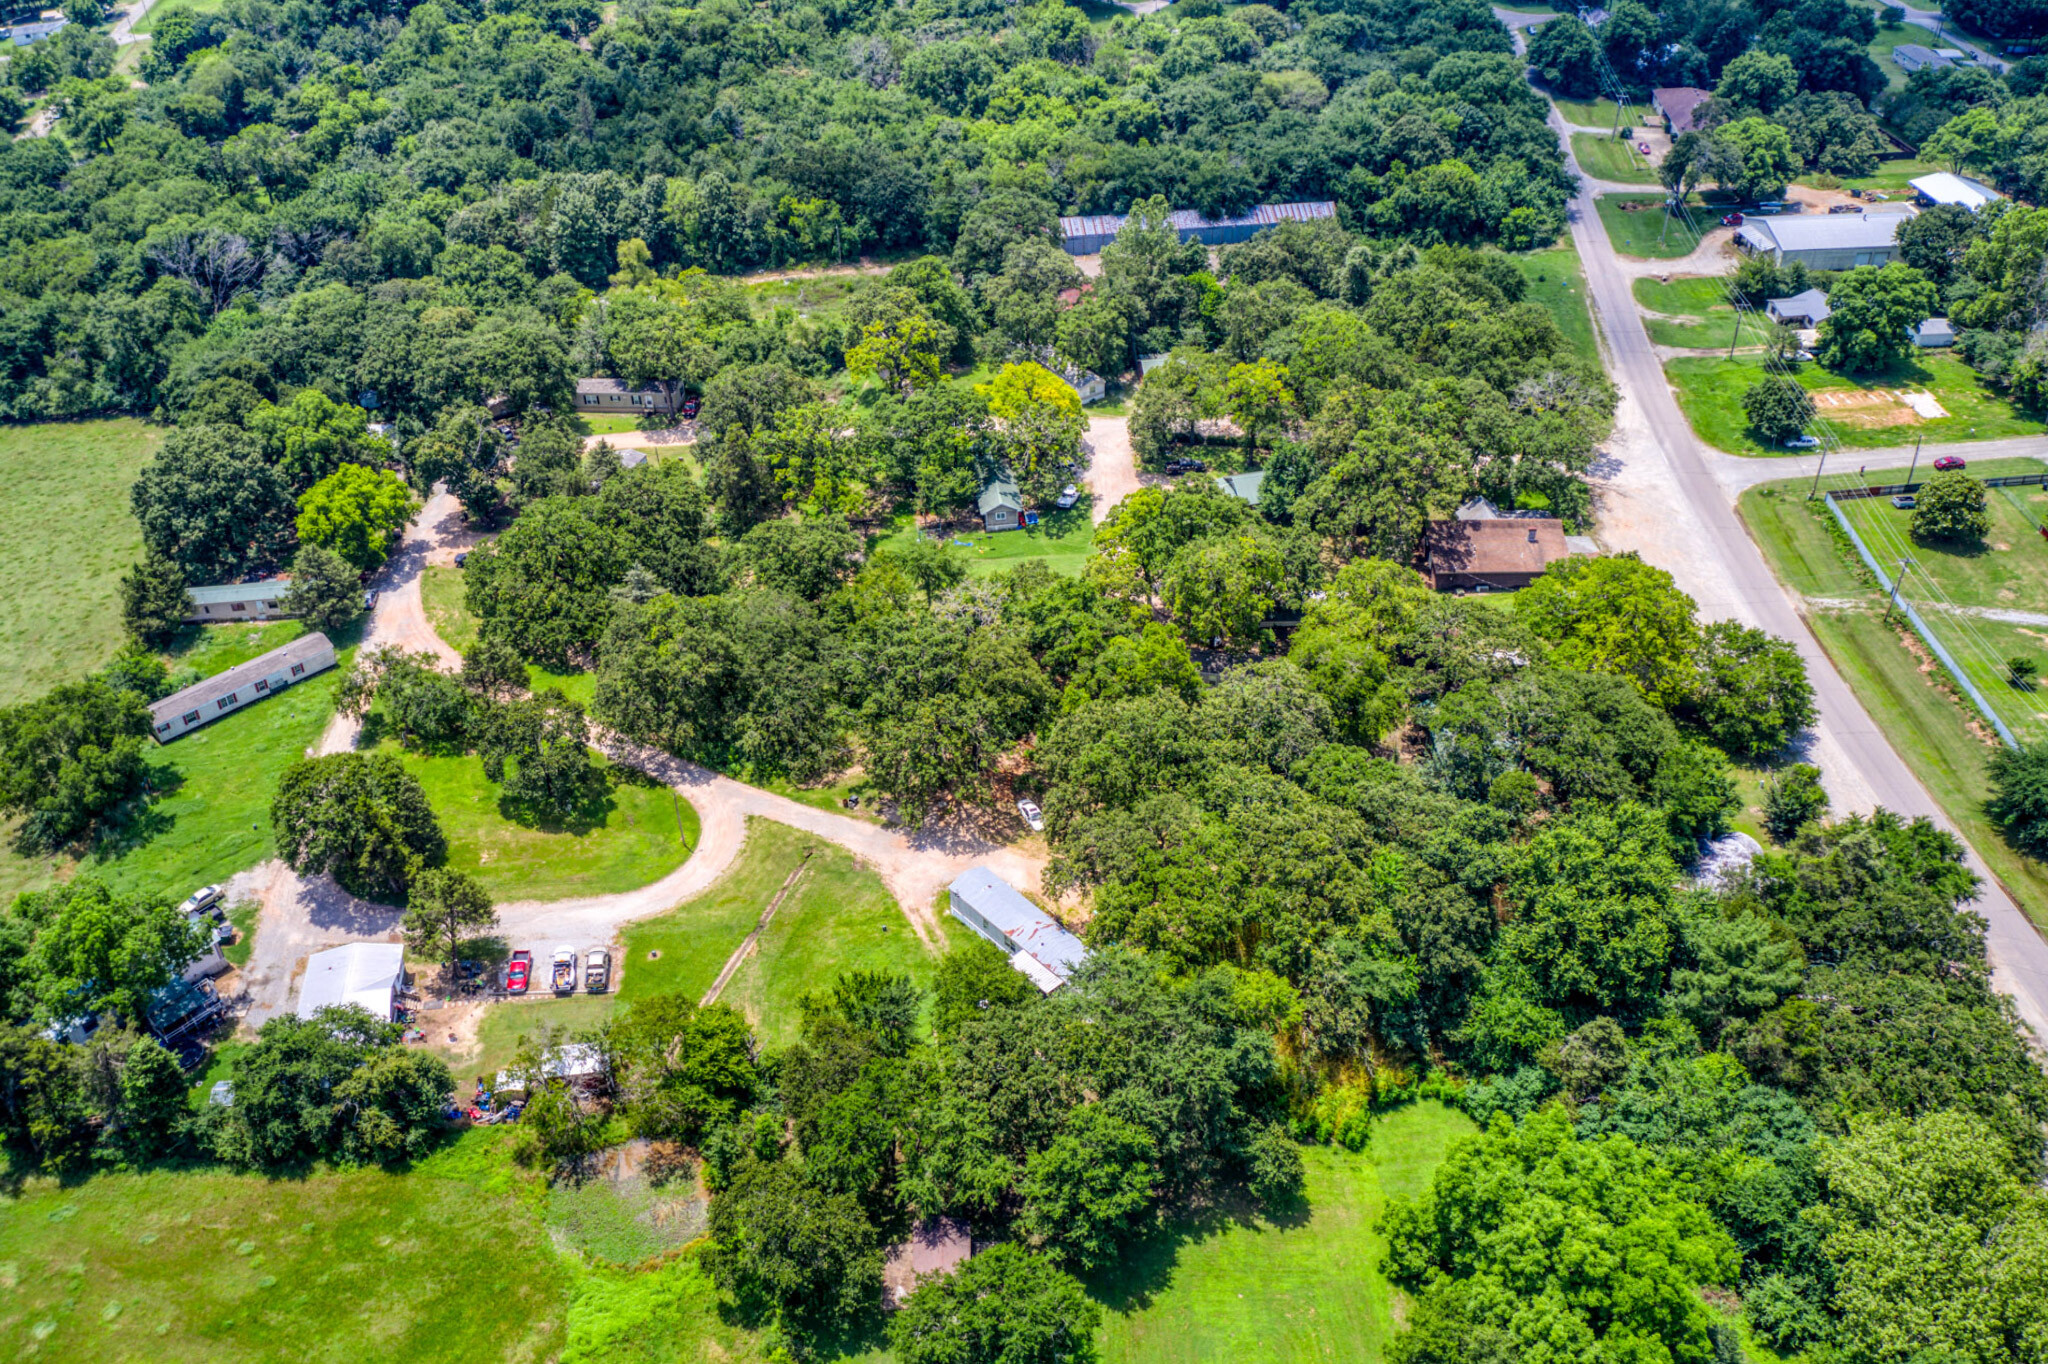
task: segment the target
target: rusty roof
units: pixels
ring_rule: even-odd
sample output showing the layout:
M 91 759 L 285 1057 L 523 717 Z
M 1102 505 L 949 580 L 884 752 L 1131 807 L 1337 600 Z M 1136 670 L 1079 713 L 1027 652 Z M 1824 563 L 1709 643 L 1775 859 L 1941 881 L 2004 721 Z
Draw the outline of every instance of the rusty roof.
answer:
M 1427 565 L 1431 573 L 1494 574 L 1542 573 L 1550 563 L 1566 558 L 1570 551 L 1559 519 L 1516 518 L 1432 521 L 1425 536 Z

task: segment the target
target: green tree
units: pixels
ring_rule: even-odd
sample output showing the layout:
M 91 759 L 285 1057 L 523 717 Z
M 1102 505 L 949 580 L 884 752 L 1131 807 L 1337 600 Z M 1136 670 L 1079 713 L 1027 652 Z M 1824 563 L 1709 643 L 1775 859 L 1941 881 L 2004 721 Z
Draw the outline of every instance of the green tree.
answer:
M 1163 582 L 1163 597 L 1184 637 L 1196 645 L 1217 645 L 1240 651 L 1249 650 L 1267 635 L 1266 621 L 1285 594 L 1285 558 L 1271 535 L 1250 529 L 1193 543 L 1176 554 Z
M 1918 541 L 1957 544 L 1980 543 L 1990 530 L 1985 487 L 1962 469 L 1933 473 L 1920 487 L 1909 523 L 1910 534 Z
M 561 820 L 585 819 L 610 789 L 610 777 L 593 759 L 589 744 L 589 728 L 583 708 L 568 699 L 559 689 L 553 688 L 500 705 L 490 714 L 480 741 L 486 777 L 501 784 L 504 800 L 513 806 L 546 812 Z
M 1818 768 L 1810 764 L 1795 764 L 1765 779 L 1763 790 L 1764 811 L 1766 827 L 1772 838 L 1780 843 L 1789 843 L 1798 832 L 1825 812 L 1829 803 Z
M 143 896 L 119 894 L 97 878 L 84 878 L 70 884 L 21 896 L 14 912 L 33 927 L 32 970 L 38 1017 L 53 1021 L 110 1011 L 129 1024 L 143 1024 L 150 994 L 173 979 L 204 949 L 203 936 L 169 905 Z
M 175 1056 L 149 1036 L 137 1037 L 125 1054 L 120 1074 L 119 1126 L 112 1136 L 123 1155 L 132 1160 L 148 1160 L 167 1154 L 180 1142 L 191 1119 L 187 1076 Z
M 1088 427 L 1077 393 L 1063 381 L 1038 364 L 1006 364 L 989 382 L 975 386 L 995 422 L 989 438 L 994 453 L 1006 463 L 1028 502 L 1041 504 L 1053 500 L 1080 456 L 1080 438 Z
M 440 1136 L 444 1111 L 455 1084 L 446 1063 L 439 1057 L 413 1048 L 384 1046 L 334 1087 L 333 1095 L 341 1120 L 340 1138 L 333 1155 L 345 1164 L 385 1165 L 426 1156 Z
M 1028 1006 L 1041 997 L 1035 985 L 1012 965 L 1007 953 L 976 937 L 942 957 L 932 983 L 932 1026 L 940 1036 L 949 1036 L 968 1022 L 990 1012 Z
M 1720 187 L 1743 200 L 1766 200 L 1781 197 L 1788 182 L 1801 169 L 1787 129 L 1760 117 L 1747 117 L 1721 126 L 1712 136 L 1725 153 L 1726 160 L 1721 170 Z
M 1717 99 L 1744 115 L 1770 115 L 1796 95 L 1800 87 L 1799 75 L 1790 59 L 1780 54 L 1754 49 L 1739 54 L 1726 64 L 1714 92 Z
M 1529 41 L 1527 55 L 1543 81 L 1557 93 L 1575 99 L 1590 98 L 1600 92 L 1600 46 L 1591 29 L 1574 14 L 1565 14 L 1544 24 Z
M 1025 1200 L 1018 1227 L 1064 1261 L 1086 1271 L 1112 1263 L 1122 1246 L 1142 1229 L 1152 1209 L 1155 1179 L 1152 1163 L 1157 1151 L 1145 1131 L 1112 1114 L 1102 1104 L 1086 1104 L 1072 1110 L 1062 1123 L 1060 1135 L 1028 1161 L 1021 1188 Z
M 645 1136 L 693 1142 L 734 1118 L 755 1093 L 759 1081 L 754 1060 L 754 1040 L 743 1016 L 726 1004 L 700 1008 L 686 995 L 671 993 L 638 999 L 615 1024 L 612 1033 L 625 1099 L 638 1131 Z
M 1827 366 L 1851 372 L 1871 372 L 1905 360 L 1915 353 L 1914 331 L 1921 322 L 1940 311 L 1940 296 L 1933 284 L 1912 267 L 1896 262 L 1881 267 L 1861 266 L 1841 274 L 1828 292 L 1830 315 L 1821 322 L 1818 358 Z
M 1526 972 L 1539 1000 L 1551 1004 L 1588 1003 L 1611 1009 L 1657 995 L 1678 942 L 1678 921 L 1671 895 L 1677 872 L 1665 851 L 1663 828 L 1654 811 L 1626 802 L 1609 810 L 1580 810 L 1568 819 L 1547 824 L 1528 844 L 1507 883 L 1507 895 L 1516 912 L 1500 938 L 1503 955 Z
M 301 1165 L 321 1158 L 373 1164 L 422 1154 L 441 1128 L 441 1113 L 453 1084 L 444 1062 L 403 1046 L 401 1026 L 376 1019 L 357 1005 L 325 1007 L 309 1019 L 284 1014 L 265 1023 L 252 1047 L 236 1057 L 231 1076 L 236 1101 L 225 1109 L 209 1110 L 211 1145 L 219 1156 L 236 1165 L 266 1167 Z
M 1738 758 L 1759 758 L 1779 750 L 1815 720 L 1817 712 L 1804 661 L 1792 643 L 1730 620 L 1710 623 L 1701 632 L 1697 685 L 1682 709 L 1722 750 Z
M 873 378 L 886 387 L 906 394 L 936 384 L 941 374 L 941 338 L 939 328 L 922 307 L 911 304 L 864 323 L 858 343 L 849 348 L 846 355 L 847 374 L 861 382 Z
M 341 888 L 358 897 L 394 902 L 405 894 L 416 872 L 439 861 L 445 850 L 444 838 L 422 788 L 393 755 L 344 753 L 298 761 L 283 773 L 271 809 L 274 836 L 281 858 L 302 876 L 331 875 Z
M 177 562 L 154 550 L 146 550 L 143 558 L 123 575 L 121 586 L 123 624 L 132 636 L 146 644 L 160 646 L 169 641 L 183 625 L 185 615 L 192 609 L 183 570 Z
M 302 542 L 330 549 L 362 573 L 381 567 L 405 526 L 419 506 L 397 475 L 348 463 L 313 486 L 298 500 L 297 532 Z
M 507 455 L 503 439 L 483 406 L 464 406 L 446 408 L 433 426 L 407 443 L 405 455 L 414 490 L 425 497 L 439 484 L 457 498 L 469 519 L 488 526 L 497 519 L 503 498 L 497 481 Z
M 1767 444 L 1778 445 L 1801 434 L 1817 412 L 1810 393 L 1794 379 L 1783 376 L 1767 376 L 1748 386 L 1740 402 L 1752 428 Z
M 1095 1339 L 1101 1312 L 1071 1276 L 1012 1242 L 994 1246 L 947 1274 L 924 1278 L 890 1321 L 890 1343 L 901 1364 L 965 1364 L 972 1360 L 989 1364 L 1091 1364 L 1098 1357 Z
M 147 550 L 179 565 L 189 582 L 207 584 L 229 582 L 264 565 L 289 544 L 294 507 L 287 479 L 263 457 L 256 438 L 229 427 L 203 425 L 174 428 L 131 489 L 131 501 Z
M 1225 390 L 1227 410 L 1245 433 L 1247 453 L 1257 449 L 1260 432 L 1282 420 L 1295 403 L 1295 396 L 1288 386 L 1287 370 L 1269 360 L 1261 359 L 1253 363 L 1234 365 L 1227 376 Z
M 143 749 L 152 723 L 143 697 L 95 677 L 79 682 L 60 685 L 41 698 L 0 710 L 0 812 L 21 818 L 13 840 L 24 852 L 52 852 L 93 832 L 111 817 L 118 806 L 141 792 L 148 773 Z
M 1796 944 L 1773 936 L 1768 924 L 1757 917 L 1710 919 L 1687 926 L 1684 945 L 1694 964 L 1673 973 L 1669 1001 L 1674 1011 L 1694 1024 L 1704 1039 L 1714 1040 L 1731 1019 L 1750 1018 L 1774 1007 L 1801 985 L 1804 964 Z
M 528 508 L 499 539 L 472 552 L 464 571 L 467 606 L 480 618 L 482 632 L 506 639 L 525 657 L 560 667 L 589 652 L 609 615 L 608 590 L 622 579 L 630 560 L 617 532 L 589 515 L 581 499 L 548 498 Z
M 394 454 L 388 442 L 368 433 L 368 413 L 354 405 L 335 402 L 316 388 L 303 388 L 287 404 L 275 405 L 264 401 L 251 410 L 245 422 L 248 431 L 261 441 L 264 456 L 283 474 L 295 494 L 300 494 L 350 464 L 378 467 L 389 463 Z
M 284 611 L 305 621 L 310 629 L 326 632 L 336 632 L 364 613 L 364 594 L 360 575 L 354 566 L 332 550 L 317 544 L 304 545 L 292 559 L 291 583 L 282 602 Z
M 406 914 L 402 926 L 408 948 L 425 959 L 451 963 L 459 959 L 465 940 L 494 930 L 498 921 L 490 896 L 473 877 L 449 869 L 426 869 L 413 876 Z
M 715 1282 L 728 1292 L 774 1307 L 786 1327 L 800 1336 L 823 1334 L 845 1327 L 871 1311 L 881 1291 L 882 1251 L 875 1232 L 853 1195 L 823 1191 L 807 1184 L 792 1164 L 747 1161 L 711 1206 L 710 1246 L 703 1257 Z
M 2048 744 L 2032 743 L 2013 749 L 2001 747 L 1993 751 L 1987 767 L 1992 792 L 1986 803 L 1985 810 L 2010 844 L 2033 857 L 2048 859 Z
M 1668 706 L 1681 702 L 1693 687 L 1693 661 L 1700 641 L 1691 598 L 1677 589 L 1670 573 L 1645 564 L 1634 553 L 1594 558 L 1575 558 L 1555 565 L 1517 597 L 1517 618 L 1555 646 L 1558 660 L 1568 666 L 1630 678 L 1653 703 Z

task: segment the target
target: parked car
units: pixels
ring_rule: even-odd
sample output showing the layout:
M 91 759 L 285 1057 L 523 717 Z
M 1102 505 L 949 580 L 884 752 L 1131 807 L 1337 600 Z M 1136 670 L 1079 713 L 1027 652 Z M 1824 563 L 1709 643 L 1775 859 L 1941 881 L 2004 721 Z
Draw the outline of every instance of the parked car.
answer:
M 375 588 L 365 591 L 363 602 L 365 610 L 374 610 L 380 594 Z
M 198 888 L 178 906 L 179 914 L 188 916 L 199 914 L 210 909 L 216 909 L 224 895 L 224 886 L 213 884 Z
M 603 948 L 595 948 L 588 953 L 584 973 L 585 992 L 592 994 L 602 994 L 608 987 L 609 979 L 610 957 L 608 950 Z
M 1646 157 L 1651 154 L 1650 145 L 1646 142 L 1638 142 L 1636 148 L 1637 152 L 1641 155 Z
M 525 950 L 519 950 L 512 953 L 506 970 L 505 985 L 508 993 L 521 994 L 526 993 L 530 982 L 532 963 L 532 952 Z
M 690 396 L 683 401 L 681 411 L 683 418 L 687 420 L 695 419 L 699 410 L 699 399 Z
M 1722 226 L 1739 227 L 1744 224 L 1744 215 L 1739 211 L 1723 216 L 1720 221 Z
M 1937 458 L 1933 463 L 1934 470 L 1943 472 L 1962 470 L 1966 468 L 1966 459 L 1951 454 Z
M 1890 502 L 1894 508 L 1902 510 L 1912 510 L 1917 507 L 1917 498 L 1910 494 L 1899 494 L 1891 497 Z
M 558 995 L 573 993 L 576 987 L 578 970 L 577 954 L 572 947 L 564 946 L 557 949 L 552 958 L 552 989 Z
M 1056 500 L 1056 506 L 1061 509 L 1069 509 L 1077 504 L 1080 494 L 1077 486 L 1070 483 L 1064 487 Z
M 1027 798 L 1017 801 L 1017 808 L 1020 815 L 1034 832 L 1043 832 L 1045 827 L 1041 808 L 1032 800 Z
M 1184 459 L 1176 458 L 1168 461 L 1163 468 L 1168 475 L 1176 475 L 1188 472 L 1190 468 L 1189 462 Z
M 454 558 L 454 563 L 456 567 L 460 568 L 464 566 L 469 555 L 469 551 L 464 551 L 456 554 Z
M 1801 435 L 1786 440 L 1785 444 L 1786 448 L 1795 449 L 1810 449 L 1818 447 L 1821 443 L 1818 438 L 1810 435 Z

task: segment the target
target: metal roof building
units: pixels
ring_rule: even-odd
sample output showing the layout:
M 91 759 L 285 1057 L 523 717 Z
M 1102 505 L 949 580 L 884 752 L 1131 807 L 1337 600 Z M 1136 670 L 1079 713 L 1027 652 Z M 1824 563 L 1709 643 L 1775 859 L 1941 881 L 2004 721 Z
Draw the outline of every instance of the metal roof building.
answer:
M 1998 191 L 1978 180 L 1944 171 L 1913 179 L 1909 183 L 1921 200 L 1931 205 L 1956 204 L 1975 212 L 2006 197 Z
M 164 698 L 151 705 L 152 732 L 157 741 L 167 743 L 221 716 L 335 666 L 335 650 L 325 635 L 315 631 Z
M 1022 523 L 1023 504 L 1019 487 L 1006 471 L 999 471 L 988 478 L 977 500 L 977 511 L 983 521 L 985 530 L 994 531 L 1018 528 Z
M 69 23 L 68 19 L 60 18 L 43 20 L 15 25 L 10 29 L 4 30 L 9 41 L 16 46 L 27 46 L 53 37 Z
M 1172 212 L 1169 219 L 1182 241 L 1195 240 L 1207 245 L 1222 245 L 1245 241 L 1259 232 L 1287 221 L 1309 221 L 1335 218 L 1335 204 L 1330 201 L 1303 201 L 1259 206 L 1243 214 L 1214 220 L 1190 209 Z M 1096 215 L 1060 218 L 1059 223 L 1064 250 L 1073 255 L 1098 254 L 1116 235 L 1127 219 L 1122 215 Z
M 964 872 L 949 886 L 951 914 L 1008 954 L 1012 965 L 1047 994 L 1059 988 L 1088 954 L 1084 945 L 986 865 L 977 865 Z
M 187 588 L 190 609 L 184 617 L 187 622 L 210 623 L 283 618 L 288 615 L 283 600 L 290 587 L 290 577 L 282 576 L 250 583 L 213 585 Z
M 1263 470 L 1216 476 L 1215 482 L 1223 492 L 1255 506 L 1258 504 L 1265 475 Z
M 1769 255 L 1778 265 L 1798 261 L 1816 269 L 1840 270 L 1867 265 L 1882 265 L 1898 259 L 1897 229 L 1913 215 L 1909 213 L 1869 213 L 1800 217 L 1749 218 L 1735 234 L 1736 245 L 1749 253 Z
M 301 1018 L 312 1018 L 321 1007 L 355 1004 L 379 1018 L 390 1021 L 397 993 L 404 979 L 402 943 L 354 942 L 309 956 L 295 1012 Z

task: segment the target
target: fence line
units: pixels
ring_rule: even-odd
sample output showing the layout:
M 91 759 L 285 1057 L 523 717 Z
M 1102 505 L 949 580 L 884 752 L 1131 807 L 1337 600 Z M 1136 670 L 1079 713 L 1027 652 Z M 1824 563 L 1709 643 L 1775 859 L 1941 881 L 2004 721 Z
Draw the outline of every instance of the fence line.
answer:
M 2020 745 L 1997 711 L 1978 689 L 1967 673 L 1956 661 L 1938 635 L 1933 631 L 1902 592 L 1894 596 L 1894 584 L 1837 504 L 1837 493 L 1829 492 L 1823 496 L 1826 504 L 1868 568 L 1874 573 L 1888 596 L 1892 596 L 1922 639 L 1926 642 L 1960 687 L 1964 689 L 1980 712 L 1987 718 L 2008 748 L 2018 749 Z
M 1833 490 L 1832 495 L 1845 500 L 1856 500 L 1882 496 L 1916 493 L 1925 486 L 1925 480 L 1908 483 L 1865 485 L 1860 487 Z M 1993 477 L 1976 480 L 1985 488 L 2041 485 L 2048 482 L 2048 473 Z

